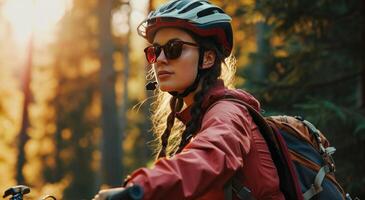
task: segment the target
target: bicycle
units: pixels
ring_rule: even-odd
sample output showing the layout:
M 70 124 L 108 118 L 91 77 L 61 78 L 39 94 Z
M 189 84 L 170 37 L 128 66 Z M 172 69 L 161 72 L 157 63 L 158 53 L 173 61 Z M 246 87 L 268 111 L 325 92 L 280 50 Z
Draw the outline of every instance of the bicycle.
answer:
M 141 200 L 143 196 L 143 188 L 137 185 L 132 185 L 134 186 L 128 187 L 122 191 L 107 197 L 107 200 Z M 28 186 L 22 185 L 18 185 L 8 188 L 4 193 L 3 198 L 8 198 L 6 197 L 10 196 L 9 200 L 23 200 L 23 196 L 30 193 L 30 189 Z M 47 199 L 57 200 L 55 196 L 49 195 L 47 195 L 43 197 L 42 196 L 41 200 L 49 200 Z

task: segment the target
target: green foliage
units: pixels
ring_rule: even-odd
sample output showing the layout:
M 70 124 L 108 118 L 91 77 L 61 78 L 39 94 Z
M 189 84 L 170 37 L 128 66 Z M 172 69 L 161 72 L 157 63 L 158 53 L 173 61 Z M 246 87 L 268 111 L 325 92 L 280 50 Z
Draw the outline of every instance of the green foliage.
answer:
M 261 101 L 265 110 L 269 113 L 283 113 L 303 116 L 318 126 L 325 134 L 337 149 L 336 156 L 338 170 L 337 175 L 347 191 L 359 195 L 365 195 L 365 191 L 362 186 L 364 182 L 365 154 L 365 123 L 364 110 L 359 106 L 365 103 L 361 98 L 363 83 L 361 76 L 363 68 L 363 33 L 364 19 L 361 14 L 364 5 L 361 0 L 340 1 L 324 0 L 317 1 L 313 0 L 274 1 L 262 0 L 257 0 L 255 5 L 251 12 L 256 12 L 262 15 L 263 19 L 252 27 L 256 30 L 257 52 L 251 54 L 249 64 L 239 72 L 247 81 L 243 86 L 255 94 Z M 248 12 L 245 16 L 249 16 Z

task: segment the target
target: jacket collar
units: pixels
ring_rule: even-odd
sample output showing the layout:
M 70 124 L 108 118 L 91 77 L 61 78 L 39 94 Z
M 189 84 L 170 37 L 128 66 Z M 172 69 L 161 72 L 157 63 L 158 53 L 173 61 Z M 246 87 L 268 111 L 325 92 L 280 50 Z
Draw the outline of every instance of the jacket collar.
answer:
M 208 99 L 218 91 L 223 91 L 226 89 L 222 80 L 218 80 L 214 86 L 208 90 L 207 94 L 203 97 L 202 110 L 202 112 L 205 112 L 211 101 Z M 185 125 L 192 119 L 191 112 L 192 105 L 190 105 L 182 111 L 181 112 L 177 112 L 175 116 Z
M 208 108 L 214 103 L 222 99 L 227 98 L 234 98 L 245 102 L 249 104 L 258 111 L 260 111 L 260 105 L 259 103 L 252 95 L 245 91 L 240 89 L 233 89 L 235 90 L 227 89 L 224 85 L 224 84 L 223 80 L 218 80 L 214 86 L 210 89 L 208 91 L 204 97 L 203 96 L 203 101 L 201 109 L 201 113 L 205 113 Z M 186 125 L 191 119 L 191 106 L 187 107 L 183 111 L 176 113 L 176 116 L 182 123 Z

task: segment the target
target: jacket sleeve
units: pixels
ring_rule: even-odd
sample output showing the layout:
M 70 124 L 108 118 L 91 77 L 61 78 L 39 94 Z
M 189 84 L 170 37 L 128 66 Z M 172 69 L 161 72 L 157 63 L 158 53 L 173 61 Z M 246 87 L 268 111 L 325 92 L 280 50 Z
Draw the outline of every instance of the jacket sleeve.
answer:
M 250 149 L 250 124 L 248 111 L 245 107 L 234 102 L 220 101 L 211 108 L 203 117 L 201 129 L 195 138 L 186 146 L 182 152 L 168 159 L 164 158 L 158 160 L 152 169 L 142 168 L 134 172 L 131 176 L 131 182 L 141 185 L 144 189 L 144 199 L 195 199 L 208 191 L 212 185 L 221 188 L 235 172 L 244 165 L 244 158 Z

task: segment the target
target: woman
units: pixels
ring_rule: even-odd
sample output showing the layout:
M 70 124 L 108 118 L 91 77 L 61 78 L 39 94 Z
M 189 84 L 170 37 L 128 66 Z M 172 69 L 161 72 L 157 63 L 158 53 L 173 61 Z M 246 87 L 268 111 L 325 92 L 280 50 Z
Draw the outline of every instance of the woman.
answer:
M 225 61 L 231 54 L 233 42 L 231 19 L 222 9 L 206 1 L 198 0 L 175 0 L 167 3 L 150 14 L 144 22 L 138 28 L 139 34 L 151 43 L 145 50 L 147 60 L 152 66 L 157 82 L 148 84 L 149 89 L 159 88 L 157 100 L 153 119 L 154 123 L 154 129 L 161 141 L 157 161 L 152 169 L 142 168 L 137 170 L 128 178 L 126 187 L 136 184 L 141 186 L 144 192 L 143 199 L 225 199 L 224 189 L 227 182 L 234 176 L 240 177 L 240 181 L 245 187 L 247 193 L 256 199 L 285 199 L 279 188 L 279 179 L 267 146 L 247 110 L 242 104 L 224 98 L 234 98 L 248 103 L 259 111 L 259 102 L 248 93 L 241 90 L 231 90 L 226 88 L 225 84 L 229 85 L 227 73 L 233 72 Z M 111 194 L 123 190 L 123 187 L 100 191 L 94 199 L 102 199 Z

